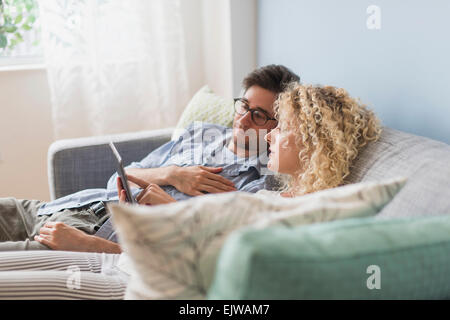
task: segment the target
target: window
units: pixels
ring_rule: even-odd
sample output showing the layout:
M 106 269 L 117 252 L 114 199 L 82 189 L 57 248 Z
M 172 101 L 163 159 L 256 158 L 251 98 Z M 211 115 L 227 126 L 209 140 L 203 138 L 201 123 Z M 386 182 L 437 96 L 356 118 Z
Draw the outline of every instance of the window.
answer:
M 40 37 L 39 13 L 37 0 L 0 0 L 0 66 L 36 63 L 42 63 L 43 59 L 43 52 Z

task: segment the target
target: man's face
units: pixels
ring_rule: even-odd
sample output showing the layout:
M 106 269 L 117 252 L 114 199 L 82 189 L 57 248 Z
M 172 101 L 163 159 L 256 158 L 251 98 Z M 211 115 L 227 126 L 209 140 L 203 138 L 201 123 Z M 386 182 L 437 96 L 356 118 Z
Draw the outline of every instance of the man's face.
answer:
M 238 148 L 250 151 L 256 151 L 258 145 L 265 146 L 264 150 L 260 150 L 260 152 L 267 150 L 268 146 L 263 137 L 274 128 L 278 125 L 276 120 L 268 120 L 264 125 L 257 125 L 252 119 L 252 113 L 249 111 L 243 115 L 235 113 L 233 124 L 233 135 L 234 143 Z M 249 88 L 245 93 L 243 99 L 252 110 L 256 110 L 267 115 L 268 118 L 274 118 L 274 110 L 273 106 L 276 99 L 276 94 L 270 91 L 255 85 Z

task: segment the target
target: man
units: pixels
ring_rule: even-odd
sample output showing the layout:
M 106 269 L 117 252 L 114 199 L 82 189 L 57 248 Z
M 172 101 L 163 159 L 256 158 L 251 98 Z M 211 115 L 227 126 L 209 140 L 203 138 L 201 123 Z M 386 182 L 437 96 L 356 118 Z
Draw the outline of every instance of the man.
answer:
M 235 116 L 232 130 L 217 125 L 193 123 L 178 140 L 169 142 L 152 152 L 140 162 L 133 162 L 126 170 L 133 188 L 132 192 L 139 204 L 148 204 L 152 205 L 172 202 L 209 193 L 240 191 L 254 192 L 268 187 L 264 163 L 261 163 L 260 155 L 267 152 L 267 143 L 261 144 L 266 133 L 276 127 L 277 123 L 275 118 L 273 106 L 278 94 L 284 90 L 285 85 L 293 81 L 300 81 L 299 77 L 283 66 L 271 65 L 254 70 L 243 80 L 244 96 L 235 100 Z M 46 249 L 93 252 L 121 253 L 105 204 L 109 201 L 117 201 L 116 175 L 112 175 L 108 183 L 107 189 L 87 189 L 47 203 L 36 200 L 18 200 L 14 198 L 0 199 L 0 250 L 41 250 Z

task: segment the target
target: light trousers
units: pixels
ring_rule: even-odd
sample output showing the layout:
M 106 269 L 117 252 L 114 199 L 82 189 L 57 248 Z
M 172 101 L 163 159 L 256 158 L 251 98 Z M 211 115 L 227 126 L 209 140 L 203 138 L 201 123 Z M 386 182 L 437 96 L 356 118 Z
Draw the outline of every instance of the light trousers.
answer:
M 40 250 L 49 250 L 50 248 L 34 240 L 34 236 L 39 234 L 40 229 L 47 221 L 58 221 L 81 230 L 90 235 L 95 234 L 97 227 L 108 218 L 107 216 L 100 218 L 96 216 L 91 208 L 79 208 L 67 209 L 48 215 L 37 216 L 37 211 L 44 202 L 37 200 L 27 200 L 10 197 L 8 198 L 0 198 L 0 251 Z
M 121 254 L 91 253 L 47 250 L 45 251 L 16 251 L 0 252 L 0 299 L 49 299 L 53 300 L 70 299 L 94 299 L 98 300 L 123 299 L 127 284 L 129 275 L 115 266 Z

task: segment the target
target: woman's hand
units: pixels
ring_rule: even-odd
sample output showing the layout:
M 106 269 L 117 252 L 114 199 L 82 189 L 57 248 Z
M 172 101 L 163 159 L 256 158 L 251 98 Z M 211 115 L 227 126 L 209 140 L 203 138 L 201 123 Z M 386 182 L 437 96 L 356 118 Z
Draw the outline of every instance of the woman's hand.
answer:
M 144 189 L 137 197 L 136 200 L 139 204 L 146 205 L 150 205 L 165 204 L 177 201 L 168 194 L 160 187 L 157 184 L 149 183 L 141 179 L 131 175 L 127 175 L 127 178 L 132 182 Z M 121 199 L 123 194 L 121 190 Z
M 39 232 L 40 234 L 34 237 L 35 240 L 49 247 L 54 250 L 73 251 L 88 252 L 92 251 L 92 237 L 82 231 L 61 222 L 46 222 Z

